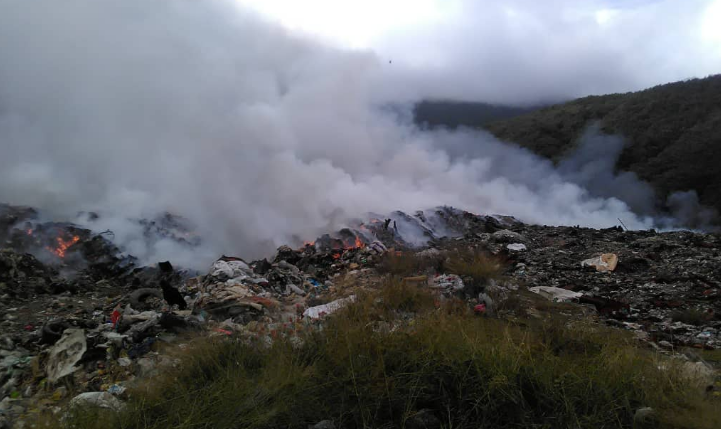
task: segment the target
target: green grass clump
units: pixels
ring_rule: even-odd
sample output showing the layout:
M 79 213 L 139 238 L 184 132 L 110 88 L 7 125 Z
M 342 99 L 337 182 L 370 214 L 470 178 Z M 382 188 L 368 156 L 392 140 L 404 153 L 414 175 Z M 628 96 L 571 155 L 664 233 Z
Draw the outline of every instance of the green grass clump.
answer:
M 714 403 L 672 369 L 659 370 L 658 357 L 634 347 L 633 340 L 621 332 L 586 323 L 568 324 L 526 321 L 523 325 L 473 315 L 464 304 L 453 300 L 441 304 L 423 288 L 390 280 L 379 292 L 360 294 L 355 303 L 330 316 L 319 329 L 309 327 L 276 339 L 270 346 L 265 340 L 197 339 L 180 355 L 181 363 L 133 392 L 124 412 L 99 414 L 86 410 L 75 414 L 66 422 L 74 428 L 303 428 L 329 418 L 339 428 L 403 428 L 420 409 L 435 416 L 445 428 L 632 428 L 635 409 L 652 406 L 657 412 L 647 427 L 674 428 L 721 428 L 721 403 Z

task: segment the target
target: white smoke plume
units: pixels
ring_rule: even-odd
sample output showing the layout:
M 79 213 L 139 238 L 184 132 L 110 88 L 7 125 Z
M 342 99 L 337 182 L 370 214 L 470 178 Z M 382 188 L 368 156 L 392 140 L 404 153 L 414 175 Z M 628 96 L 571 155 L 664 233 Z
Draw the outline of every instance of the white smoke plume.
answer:
M 0 201 L 37 206 L 57 216 L 73 217 L 78 210 L 97 210 L 101 215 L 97 230 L 112 229 L 118 242 L 147 261 L 169 259 L 200 268 L 222 253 L 253 257 L 267 254 L 277 246 L 297 238 L 308 239 L 342 226 L 347 219 L 368 212 L 409 211 L 447 204 L 474 212 L 509 214 L 528 222 L 609 227 L 621 217 L 629 228 L 653 227 L 652 218 L 634 214 L 627 204 L 614 197 L 594 197 L 527 150 L 499 142 L 486 133 L 467 131 L 421 131 L 382 108 L 388 101 L 375 89 L 385 63 L 370 52 L 345 52 L 299 38 L 223 2 L 114 0 L 98 1 L 0 1 Z M 134 224 L 125 219 L 153 216 L 166 210 L 190 218 L 205 241 L 204 251 L 182 254 L 175 245 L 144 249 Z

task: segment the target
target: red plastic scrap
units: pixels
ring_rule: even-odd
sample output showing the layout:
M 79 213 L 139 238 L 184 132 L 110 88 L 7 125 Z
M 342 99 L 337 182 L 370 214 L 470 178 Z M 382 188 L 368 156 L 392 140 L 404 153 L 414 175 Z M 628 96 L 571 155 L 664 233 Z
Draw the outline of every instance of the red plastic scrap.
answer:
M 484 314 L 486 311 L 486 304 L 482 304 L 484 303 L 480 304 L 479 304 L 474 307 L 474 313 L 479 314 Z
M 112 313 L 111 314 L 111 318 L 112 328 L 116 330 L 121 317 L 120 305 L 118 304 L 114 309 Z

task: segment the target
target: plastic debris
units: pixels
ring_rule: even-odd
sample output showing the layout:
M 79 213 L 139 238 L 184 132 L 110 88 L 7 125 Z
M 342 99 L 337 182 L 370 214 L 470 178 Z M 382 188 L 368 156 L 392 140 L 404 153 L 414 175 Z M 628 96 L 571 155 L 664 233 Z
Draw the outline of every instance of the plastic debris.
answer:
M 118 399 L 110 393 L 106 392 L 86 392 L 78 395 L 71 400 L 69 404 L 70 409 L 77 407 L 84 407 L 91 406 L 119 411 L 124 408 L 124 404 Z
M 119 321 L 120 321 L 121 315 L 121 305 L 119 304 L 118 303 L 111 314 L 111 321 L 113 330 L 117 330 Z
M 587 259 L 581 262 L 581 267 L 586 267 L 588 266 L 595 267 L 597 271 L 601 272 L 614 271 L 616 268 L 618 262 L 618 258 L 616 254 L 611 253 L 607 253 L 593 258 Z
M 556 287 L 552 287 L 540 286 L 538 287 L 533 287 L 529 289 L 532 292 L 539 294 L 545 298 L 555 302 L 567 302 L 572 301 L 577 299 L 584 294 Z
M 441 289 L 445 292 L 454 292 L 462 290 L 465 286 L 462 280 L 458 275 L 452 274 L 443 274 L 434 278 L 432 287 L 434 288 Z
M 112 384 L 107 390 L 107 392 L 115 396 L 120 396 L 128 389 L 123 386 L 116 384 Z
M 346 305 L 355 301 L 356 297 L 353 295 L 346 298 L 339 299 L 331 302 L 327 304 L 311 307 L 307 309 L 303 312 L 303 316 L 312 319 L 318 319 L 325 316 L 330 314 L 340 309 Z
M 214 277 L 219 277 L 223 276 L 230 279 L 248 275 L 253 273 L 252 269 L 244 262 L 240 260 L 232 260 L 228 261 L 220 259 L 214 263 L 210 271 L 210 275 Z
M 132 364 L 132 360 L 129 358 L 122 357 L 118 359 L 118 365 L 122 367 L 127 367 L 131 365 Z
M 63 377 L 73 373 L 78 369 L 75 365 L 78 363 L 87 349 L 85 331 L 81 329 L 66 329 L 61 338 L 50 351 L 46 368 L 46 372 L 50 381 L 54 382 Z
M 370 250 L 378 254 L 381 254 L 387 252 L 387 248 L 384 244 L 379 241 L 374 241 L 369 245 L 369 250 Z
M 513 244 L 509 244 L 506 246 L 509 251 L 516 252 L 522 252 L 527 250 L 527 248 L 525 244 L 519 243 L 511 243 Z

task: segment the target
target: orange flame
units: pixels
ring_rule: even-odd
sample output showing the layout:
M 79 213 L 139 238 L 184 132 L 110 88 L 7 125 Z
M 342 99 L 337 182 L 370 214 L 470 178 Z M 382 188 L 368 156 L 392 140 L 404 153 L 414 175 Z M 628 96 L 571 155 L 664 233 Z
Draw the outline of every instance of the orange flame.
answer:
M 304 246 L 313 246 L 315 245 L 315 241 L 304 241 Z
M 80 240 L 80 236 L 74 236 L 69 240 L 64 240 L 60 237 L 56 238 L 58 244 L 57 248 L 53 249 L 49 247 L 45 248 L 50 251 L 59 257 L 64 259 L 67 249 L 76 243 Z
M 362 242 L 358 236 L 356 236 L 355 241 L 355 248 L 361 248 L 365 247 L 365 243 Z

